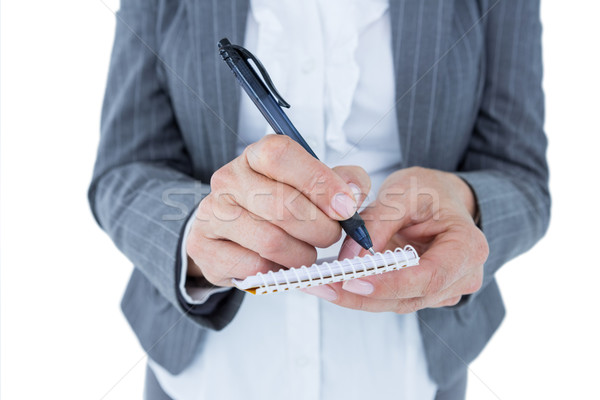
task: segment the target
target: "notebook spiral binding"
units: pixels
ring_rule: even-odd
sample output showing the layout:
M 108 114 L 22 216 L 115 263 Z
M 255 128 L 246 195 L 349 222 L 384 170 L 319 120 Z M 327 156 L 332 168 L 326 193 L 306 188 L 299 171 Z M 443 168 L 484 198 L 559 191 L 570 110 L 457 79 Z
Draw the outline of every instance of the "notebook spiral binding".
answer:
M 244 280 L 233 280 L 234 286 L 253 294 L 261 294 L 280 293 L 292 289 L 297 289 L 343 281 L 387 272 L 418 265 L 419 257 L 413 246 L 408 245 L 403 248 L 397 248 L 393 251 L 388 250 L 383 253 L 369 254 L 363 257 L 357 257 L 340 261 L 326 262 L 320 265 L 314 264 L 309 267 L 303 265 L 299 268 L 281 269 L 277 272 L 271 271 L 265 274 L 259 273 Z

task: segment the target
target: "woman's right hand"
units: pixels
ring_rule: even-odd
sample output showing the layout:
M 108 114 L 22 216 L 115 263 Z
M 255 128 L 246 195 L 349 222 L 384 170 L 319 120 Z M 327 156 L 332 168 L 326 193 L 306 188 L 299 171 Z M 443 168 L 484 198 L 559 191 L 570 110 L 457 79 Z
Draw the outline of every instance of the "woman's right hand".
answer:
M 351 218 L 370 188 L 370 179 L 362 168 L 354 166 L 343 166 L 332 169 L 313 157 L 297 143 L 284 135 L 267 135 L 259 141 L 247 147 L 241 155 L 215 172 L 211 179 L 211 193 L 200 202 L 186 245 L 189 276 L 202 276 L 216 286 L 232 286 L 231 278 L 243 279 L 259 272 L 263 273 L 283 267 L 298 267 L 302 265 L 311 265 L 316 259 L 316 247 L 327 247 L 339 240 L 341 233 L 339 221 Z

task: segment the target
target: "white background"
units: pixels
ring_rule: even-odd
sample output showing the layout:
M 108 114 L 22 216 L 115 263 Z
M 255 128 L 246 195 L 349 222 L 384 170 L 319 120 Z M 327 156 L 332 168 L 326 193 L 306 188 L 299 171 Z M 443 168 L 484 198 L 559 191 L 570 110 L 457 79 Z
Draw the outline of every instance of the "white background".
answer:
M 118 1 L 85 0 L 41 1 L 2 0 L 1 21 L 1 217 L 1 398 L 140 399 L 146 358 L 117 307 L 132 267 L 94 223 L 85 198 L 98 140 L 99 115 L 114 31 L 114 14 Z M 470 367 L 468 399 L 590 398 L 597 394 L 600 365 L 598 290 L 600 279 L 600 263 L 594 253 L 600 251 L 598 205 L 598 162 L 600 158 L 600 51 L 600 3 L 594 0 L 543 1 L 545 80 L 553 213 L 550 231 L 534 250 L 505 266 L 498 275 L 508 310 L 507 318 L 482 355 Z

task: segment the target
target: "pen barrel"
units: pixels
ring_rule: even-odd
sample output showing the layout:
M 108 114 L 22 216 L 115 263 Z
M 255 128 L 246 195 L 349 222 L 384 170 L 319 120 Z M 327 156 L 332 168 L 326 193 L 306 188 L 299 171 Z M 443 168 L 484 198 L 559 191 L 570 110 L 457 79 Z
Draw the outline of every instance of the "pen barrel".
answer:
M 226 46 L 231 43 L 227 39 L 223 39 L 220 43 L 220 53 L 224 61 L 229 67 L 242 88 L 253 102 L 269 124 L 273 129 L 275 133 L 287 136 L 291 138 L 303 147 L 309 154 L 318 159 L 317 155 L 313 151 L 289 119 L 269 90 L 263 81 L 257 74 L 253 67 L 235 50 L 228 50 Z
M 362 247 L 368 250 L 372 248 L 373 244 L 369 234 L 364 224 L 363 219 L 356 212 L 350 219 L 343 221 L 339 222 L 345 232 L 357 243 Z
M 357 212 L 352 217 L 346 220 L 342 221 L 340 221 L 340 223 L 345 232 L 349 234 L 357 229 L 363 225 L 364 225 L 364 222 Z
M 244 48 L 242 54 L 235 48 L 231 48 L 231 43 L 225 38 L 219 42 L 220 54 L 244 90 L 276 133 L 288 136 L 301 145 L 309 154 L 318 159 L 316 155 L 289 119 L 266 85 L 246 59 L 249 53 Z M 345 232 L 361 246 L 367 249 L 372 247 L 371 239 L 361 217 L 356 212 L 351 218 L 340 222 Z M 261 66 L 260 62 L 256 59 Z

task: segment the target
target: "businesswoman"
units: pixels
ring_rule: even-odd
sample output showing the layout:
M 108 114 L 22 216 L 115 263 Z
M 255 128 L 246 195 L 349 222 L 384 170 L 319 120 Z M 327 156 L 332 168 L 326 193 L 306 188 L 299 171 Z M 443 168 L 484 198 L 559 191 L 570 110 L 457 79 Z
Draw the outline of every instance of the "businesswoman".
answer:
M 96 220 L 135 266 L 122 303 L 123 311 L 149 357 L 145 395 L 147 399 L 348 398 L 464 399 L 468 364 L 479 354 L 504 317 L 504 309 L 494 274 L 505 262 L 529 249 L 546 232 L 549 215 L 540 35 L 539 0 L 428 1 L 378 0 L 281 1 L 123 0 L 117 19 L 117 28 L 102 116 L 101 138 L 89 199 Z M 334 255 L 343 258 L 367 254 L 357 243 L 342 237 L 339 222 L 360 210 L 377 252 L 411 243 L 421 254 L 419 267 L 283 295 L 253 297 L 231 287 L 231 279 L 280 268 L 312 264 L 318 257 Z M 223 36 L 251 50 L 261 59 L 284 98 L 292 105 L 289 116 L 321 161 L 317 161 L 288 137 L 275 135 L 219 57 L 216 44 Z

